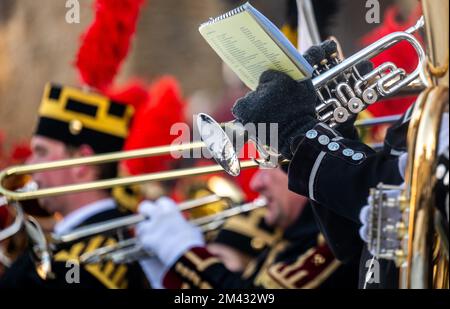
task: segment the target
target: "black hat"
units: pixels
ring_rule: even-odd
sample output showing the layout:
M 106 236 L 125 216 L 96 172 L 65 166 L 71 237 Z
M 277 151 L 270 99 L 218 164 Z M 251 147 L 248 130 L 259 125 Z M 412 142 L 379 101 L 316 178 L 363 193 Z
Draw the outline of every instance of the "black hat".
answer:
M 118 151 L 122 150 L 124 142 L 128 135 L 129 127 L 134 111 L 133 106 L 116 102 L 101 94 L 77 88 L 58 85 L 50 83 L 46 85 L 39 113 L 39 119 L 35 134 L 51 138 L 62 142 L 68 145 L 77 146 L 84 144 L 90 145 L 95 153 L 102 153 Z

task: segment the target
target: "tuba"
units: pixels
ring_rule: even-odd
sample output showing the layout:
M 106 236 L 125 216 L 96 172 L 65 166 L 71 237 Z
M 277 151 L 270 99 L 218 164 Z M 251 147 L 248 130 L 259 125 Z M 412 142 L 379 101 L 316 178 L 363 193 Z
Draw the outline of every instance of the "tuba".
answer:
M 423 69 L 427 78 L 427 88 L 421 93 L 416 102 L 412 114 L 407 135 L 408 159 L 405 176 L 405 184 L 401 187 L 379 184 L 372 192 L 372 209 L 369 248 L 378 257 L 395 261 L 400 271 L 399 288 L 449 288 L 449 280 L 448 263 L 449 259 L 448 244 L 448 229 L 440 212 L 435 209 L 435 196 L 437 153 L 441 123 L 443 113 L 448 112 L 449 92 L 448 86 L 449 76 L 448 70 L 449 62 L 449 2 L 445 0 L 422 0 L 422 6 L 425 19 L 426 52 L 427 58 Z M 386 190 L 399 189 L 400 196 L 389 196 Z

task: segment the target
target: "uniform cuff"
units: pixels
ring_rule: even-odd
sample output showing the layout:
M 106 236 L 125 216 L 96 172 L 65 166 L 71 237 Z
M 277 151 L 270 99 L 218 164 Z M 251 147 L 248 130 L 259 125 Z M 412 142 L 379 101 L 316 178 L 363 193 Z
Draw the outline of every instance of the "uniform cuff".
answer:
M 353 165 L 357 165 L 363 162 L 366 157 L 365 153 L 353 150 L 345 146 L 342 142 L 344 139 L 339 133 L 322 123 L 318 123 L 310 130 L 302 136 L 289 167 L 288 176 L 289 174 L 289 189 L 301 195 L 306 196 L 315 201 L 315 186 L 319 170 L 324 160 L 328 159 L 328 156 L 337 157 Z

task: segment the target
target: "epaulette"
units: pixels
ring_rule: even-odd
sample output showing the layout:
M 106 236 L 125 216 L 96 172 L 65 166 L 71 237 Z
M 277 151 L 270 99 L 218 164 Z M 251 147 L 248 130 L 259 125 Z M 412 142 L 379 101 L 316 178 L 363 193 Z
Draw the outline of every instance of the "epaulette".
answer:
M 124 264 L 115 264 L 110 261 L 105 263 L 84 265 L 84 269 L 108 288 L 113 289 L 124 289 L 128 287 L 127 275 L 128 267 Z M 83 254 L 105 246 L 113 245 L 118 242 L 113 238 L 108 238 L 100 235 L 91 238 L 87 240 L 76 243 L 67 248 L 59 250 L 54 256 L 54 262 L 62 262 L 73 261 L 74 263 L 78 263 L 79 257 Z
M 310 249 L 305 253 L 297 258 L 293 263 L 279 262 L 272 265 L 258 274 L 255 280 L 255 284 L 268 288 L 295 289 L 312 289 L 318 287 L 331 276 L 341 264 L 334 256 L 326 243 L 320 235 L 321 238 L 316 246 Z

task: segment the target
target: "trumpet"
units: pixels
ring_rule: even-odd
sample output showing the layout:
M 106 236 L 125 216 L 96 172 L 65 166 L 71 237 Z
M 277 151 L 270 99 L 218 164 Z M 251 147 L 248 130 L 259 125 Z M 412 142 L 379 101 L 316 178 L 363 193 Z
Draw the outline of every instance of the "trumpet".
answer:
M 319 64 L 314 66 L 312 83 L 321 102 L 316 108 L 317 119 L 331 127 L 339 125 L 348 121 L 350 117 L 356 115 L 382 98 L 393 96 L 401 90 L 406 88 L 411 84 L 419 91 L 428 81 L 422 69 L 426 60 L 425 53 L 418 41 L 412 34 L 424 27 L 424 20 L 422 16 L 414 26 L 403 32 L 391 33 L 341 62 L 336 52 L 330 55 Z M 262 158 L 256 161 L 260 167 L 270 168 L 277 167 L 281 156 L 274 147 L 261 143 L 253 130 L 247 129 L 238 119 L 220 126 L 211 116 L 202 113 L 197 116 L 196 123 L 202 139 L 217 163 L 222 166 L 227 173 L 233 176 L 239 175 L 241 169 L 238 154 L 242 147 L 248 140 L 253 142 Z M 401 41 L 406 41 L 414 47 L 418 57 L 418 64 L 414 71 L 409 74 L 403 69 L 390 62 L 383 63 L 362 77 L 356 65 L 377 55 Z
M 94 224 L 83 227 L 71 232 L 61 235 L 52 235 L 52 243 L 58 245 L 56 244 L 70 243 L 92 237 L 101 234 L 116 232 L 121 229 L 127 228 L 142 222 L 148 219 L 146 216 L 139 214 L 133 214 L 121 218 L 108 220 L 99 224 Z M 228 202 L 228 197 L 215 194 L 211 194 L 197 199 L 183 202 L 178 204 L 180 211 L 186 211 L 212 203 L 224 200 Z
M 145 251 L 142 246 L 136 238 L 130 238 L 120 242 L 85 253 L 80 256 L 80 263 L 85 264 L 110 262 L 117 263 L 130 263 L 138 260 L 152 257 L 152 255 Z M 195 219 L 188 221 L 193 225 L 199 227 L 204 233 L 218 229 L 224 222 L 228 218 L 255 210 L 267 206 L 267 201 L 263 198 L 258 198 L 251 202 L 232 207 L 219 213 Z M 116 219 L 112 222 L 100 223 L 94 226 L 89 227 L 91 233 L 103 229 L 113 230 L 109 229 L 114 225 L 114 230 L 119 230 L 139 223 L 149 219 L 141 215 L 134 215 L 124 219 Z

